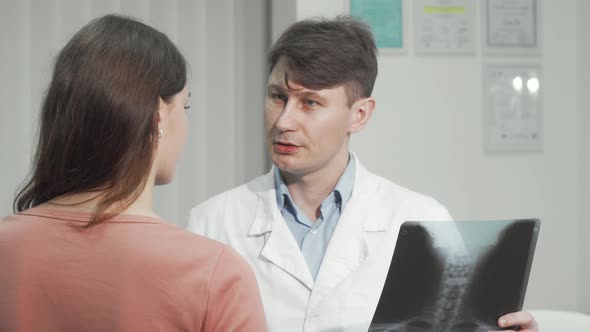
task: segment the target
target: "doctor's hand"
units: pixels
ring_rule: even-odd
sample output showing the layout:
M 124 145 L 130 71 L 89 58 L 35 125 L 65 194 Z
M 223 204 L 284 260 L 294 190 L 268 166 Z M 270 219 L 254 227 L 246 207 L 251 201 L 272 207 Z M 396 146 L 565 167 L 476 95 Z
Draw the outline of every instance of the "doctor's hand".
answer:
M 518 326 L 520 328 L 516 331 L 529 332 L 538 332 L 538 325 L 533 316 L 529 312 L 525 311 L 520 311 L 507 314 L 503 316 L 498 319 L 498 325 L 503 328 L 514 326 Z

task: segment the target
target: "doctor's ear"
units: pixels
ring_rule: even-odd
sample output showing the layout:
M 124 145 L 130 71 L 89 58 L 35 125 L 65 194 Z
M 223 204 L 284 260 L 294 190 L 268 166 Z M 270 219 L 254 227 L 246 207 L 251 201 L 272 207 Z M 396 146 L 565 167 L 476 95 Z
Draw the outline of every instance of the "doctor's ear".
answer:
M 350 132 L 353 133 L 359 132 L 366 124 L 369 120 L 371 116 L 375 106 L 375 99 L 372 97 L 368 97 L 357 100 L 352 106 L 351 109 L 351 115 Z

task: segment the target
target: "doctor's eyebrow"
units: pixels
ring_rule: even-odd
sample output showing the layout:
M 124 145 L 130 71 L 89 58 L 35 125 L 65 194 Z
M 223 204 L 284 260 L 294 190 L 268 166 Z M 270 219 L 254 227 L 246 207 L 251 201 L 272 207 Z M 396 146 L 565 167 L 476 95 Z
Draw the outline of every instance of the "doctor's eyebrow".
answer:
M 297 91 L 293 94 L 296 94 L 302 98 L 305 99 L 310 99 L 322 102 L 326 101 L 325 100 L 325 98 L 320 94 L 316 92 L 312 91 L 300 91 L 302 92 Z
M 268 85 L 267 89 L 270 93 L 270 91 L 285 92 L 285 90 L 282 86 L 273 83 Z
M 287 88 L 287 89 L 280 85 L 272 83 L 268 85 L 268 93 L 277 92 L 287 94 L 295 95 L 301 98 L 321 100 L 324 101 L 325 97 L 321 94 L 313 90 L 308 89 L 304 88 L 298 89 Z

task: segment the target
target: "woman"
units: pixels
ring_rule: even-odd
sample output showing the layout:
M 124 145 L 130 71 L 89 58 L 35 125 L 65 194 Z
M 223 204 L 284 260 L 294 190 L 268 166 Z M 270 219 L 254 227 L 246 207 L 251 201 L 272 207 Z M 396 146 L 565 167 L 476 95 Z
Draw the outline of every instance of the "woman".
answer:
M 5 218 L 0 223 L 0 331 L 265 331 L 266 327 L 255 277 L 245 261 L 233 250 L 219 243 L 184 231 L 160 219 L 152 210 L 152 194 L 154 186 L 172 181 L 177 160 L 186 135 L 186 113 L 189 96 L 186 86 L 186 65 L 183 56 L 165 35 L 142 23 L 116 15 L 109 15 L 93 21 L 81 29 L 59 53 L 41 112 L 39 140 L 31 178 L 15 199 L 16 214 Z

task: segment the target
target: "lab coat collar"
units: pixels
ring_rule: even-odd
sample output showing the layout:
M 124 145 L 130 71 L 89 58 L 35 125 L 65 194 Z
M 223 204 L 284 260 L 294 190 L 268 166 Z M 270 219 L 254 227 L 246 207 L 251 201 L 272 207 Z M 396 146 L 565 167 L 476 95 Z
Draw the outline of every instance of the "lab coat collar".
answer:
M 248 234 L 250 236 L 264 236 L 265 238 L 263 246 L 260 253 L 261 257 L 269 261 L 295 278 L 311 291 L 313 289 L 314 281 L 303 255 L 292 234 L 278 208 L 274 183 L 274 166 L 270 172 L 262 177 L 258 178 L 259 182 L 249 185 L 250 189 L 255 191 L 258 196 L 258 203 L 254 220 Z
M 315 282 L 316 286 L 310 300 L 310 307 L 313 308 L 321 305 L 322 300 L 365 261 L 375 244 L 368 243 L 369 239 L 373 241 L 379 241 L 385 233 L 386 228 L 382 217 L 378 217 L 380 211 L 375 211 L 374 196 L 378 191 L 376 177 L 370 173 L 363 167 L 356 156 L 357 164 L 353 193 L 340 218 L 324 257 Z
M 256 209 L 255 217 L 248 233 L 249 236 L 258 236 L 272 231 L 274 222 L 276 218 L 278 210 L 278 206 L 276 200 L 276 192 L 274 184 L 274 165 L 271 170 L 266 174 L 253 180 L 253 181 L 248 184 L 249 189 L 257 194 L 258 198 L 258 203 Z
M 386 228 L 384 218 L 374 218 L 368 217 L 370 210 L 375 208 L 371 204 L 374 195 L 379 190 L 376 176 L 367 171 L 355 155 L 356 164 L 355 171 L 355 181 L 351 197 L 341 216 L 324 257 L 324 259 L 315 283 L 321 283 L 323 287 L 317 287 L 312 296 L 312 301 L 317 303 L 363 262 L 369 254 L 369 246 L 366 242 L 365 232 L 384 232 Z M 260 255 L 296 278 L 310 290 L 314 288 L 314 281 L 300 249 L 291 233 L 278 208 L 274 179 L 274 166 L 267 174 L 249 183 L 248 187 L 258 195 L 258 203 L 254 219 L 247 236 L 260 236 L 264 235 L 265 239 Z
M 372 202 L 374 202 L 374 198 L 379 192 L 378 177 L 367 170 L 362 164 L 356 154 L 351 152 L 356 160 L 356 168 L 354 185 L 352 194 L 349 203 L 354 199 L 356 208 L 351 208 L 359 213 L 364 211 L 366 213 L 371 209 L 377 209 Z M 360 223 L 361 230 L 368 232 L 381 232 L 386 231 L 387 227 L 385 218 L 360 218 L 362 219 L 357 219 Z M 358 218 L 362 216 L 354 216 Z
M 257 193 L 259 200 L 254 220 L 248 234 L 250 236 L 258 236 L 272 231 L 274 220 L 283 220 L 277 205 L 276 198 L 274 171 L 274 165 L 268 173 L 254 180 L 248 185 L 250 189 Z M 355 154 L 351 152 L 355 159 L 355 171 L 354 184 L 352 196 L 357 196 L 357 200 L 363 201 L 369 203 L 372 195 L 376 193 L 378 189 L 376 176 L 367 171 Z M 372 232 L 378 232 L 386 230 L 385 220 L 378 218 L 359 219 L 363 231 Z M 371 205 L 363 205 L 368 208 Z M 276 219 L 278 215 L 280 218 Z

